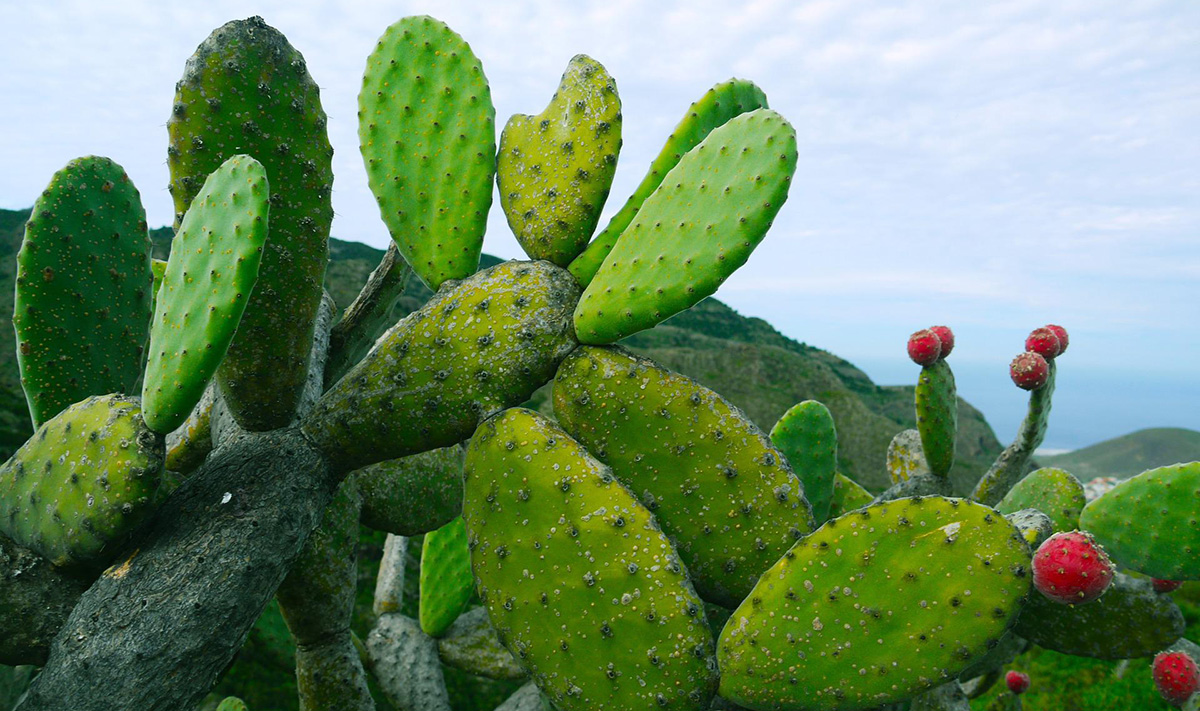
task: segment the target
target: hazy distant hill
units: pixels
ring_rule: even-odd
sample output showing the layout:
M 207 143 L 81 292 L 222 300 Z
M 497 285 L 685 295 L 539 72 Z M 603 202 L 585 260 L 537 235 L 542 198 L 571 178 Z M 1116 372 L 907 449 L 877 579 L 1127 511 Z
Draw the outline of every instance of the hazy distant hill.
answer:
M 1184 462 L 1200 461 L 1200 432 L 1179 428 L 1152 428 L 1142 430 L 1064 454 L 1051 456 L 1038 455 L 1042 465 L 1065 469 L 1084 482 L 1099 476 L 1111 476 L 1124 479 L 1149 469 Z
M 841 470 L 873 489 L 883 488 L 888 483 L 883 466 L 888 442 L 899 430 L 915 426 L 912 387 L 883 387 L 875 385 L 860 369 L 832 354 L 785 337 L 761 319 L 743 317 L 719 301 L 711 299 L 649 331 L 628 338 L 625 345 L 713 388 L 745 411 L 762 428 L 768 431 L 785 409 L 804 399 L 819 399 L 832 410 L 839 433 Z M 16 369 L 11 321 L 15 256 L 29 211 L 0 211 L 0 322 L 0 408 L 0 453 L 5 457 L 29 435 L 29 423 Z M 978 478 L 1002 448 L 980 411 L 960 400 L 960 429 L 954 478 L 961 491 Z M 353 299 L 384 252 L 367 245 L 333 239 L 326 287 L 342 309 Z M 416 309 L 431 293 L 413 277 L 402 301 L 401 313 Z M 172 231 L 168 227 L 151 231 L 156 257 L 166 258 Z M 550 411 L 546 389 L 536 394 L 531 405 Z M 485 254 L 483 268 L 500 261 Z

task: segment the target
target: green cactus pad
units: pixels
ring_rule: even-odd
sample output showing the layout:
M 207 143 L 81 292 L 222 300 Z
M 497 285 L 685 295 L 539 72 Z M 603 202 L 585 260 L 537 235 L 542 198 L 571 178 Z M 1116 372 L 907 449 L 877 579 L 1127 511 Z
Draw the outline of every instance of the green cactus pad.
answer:
M 16 332 L 17 363 L 35 429 L 70 405 L 91 396 L 131 390 L 139 379 L 151 314 L 151 261 L 145 214 L 139 193 L 123 169 L 107 158 L 90 156 L 74 160 L 56 173 L 33 207 L 18 256 L 13 324 Z
M 1167 580 L 1200 580 L 1200 486 L 1200 461 L 1152 469 L 1122 482 L 1099 498 L 1087 504 L 1080 517 L 1080 526 L 1095 536 L 1115 562 L 1146 575 Z
M 1155 593 L 1149 580 L 1118 573 L 1100 599 L 1081 605 L 1065 605 L 1034 593 L 1023 607 L 1013 632 L 1043 647 L 1066 654 L 1102 659 L 1127 659 L 1153 656 L 1181 637 L 1185 628 L 1183 615 L 1170 596 Z
M 559 711 L 656 708 L 707 710 L 717 683 L 711 638 L 701 604 L 674 549 L 647 509 L 577 442 L 547 419 L 529 410 L 513 409 L 484 422 L 471 440 L 466 460 L 464 507 L 477 590 L 501 639 Z
M 930 470 L 925 459 L 919 431 L 910 429 L 901 431 L 895 435 L 889 444 L 886 455 L 886 467 L 891 481 L 895 484 L 908 481 L 920 475 L 929 474 Z
M 795 130 L 778 114 L 764 108 L 732 118 L 685 155 L 643 205 L 584 292 L 573 318 L 580 343 L 599 344 L 610 343 L 655 325 L 710 295 L 742 264 L 765 235 L 787 195 L 797 161 Z
M 151 313 L 152 315 L 157 301 L 157 292 L 167 269 L 167 260 L 152 259 L 151 265 L 152 279 L 152 284 L 151 293 L 152 297 L 151 306 L 152 304 Z
M 446 25 L 430 17 L 407 17 L 389 27 L 368 59 L 359 100 L 359 139 L 371 189 L 377 199 L 383 220 L 406 261 L 425 284 L 435 291 L 445 280 L 466 278 L 477 270 L 491 200 L 496 159 L 495 116 L 489 87 L 480 63 L 465 41 Z
M 422 630 L 433 638 L 442 637 L 470 602 L 473 592 L 473 580 L 465 521 L 459 516 L 444 526 L 425 535 L 423 544 L 420 571 L 419 617 Z
M 463 450 L 456 446 L 427 451 L 406 457 L 376 463 L 353 472 L 352 476 L 358 479 L 363 502 L 362 523 L 370 528 L 402 536 L 415 536 L 436 530 L 460 515 L 462 503 L 462 472 Z
M 186 421 L 227 352 L 254 292 L 267 235 L 270 187 L 262 164 L 245 155 L 231 157 L 210 175 L 185 215 L 172 242 L 172 249 L 156 304 L 143 390 L 143 415 L 148 426 L 158 433 L 169 433 Z
M 144 425 L 137 399 L 119 395 L 93 396 L 66 409 L 41 427 L 0 470 L 0 530 L 17 543 L 35 551 L 58 565 L 95 571 L 108 562 L 128 535 L 155 506 L 163 461 L 163 442 Z
M 581 254 L 569 265 L 569 269 L 583 287 L 588 285 L 621 235 L 633 220 L 645 201 L 659 186 L 667 174 L 681 159 L 684 155 L 706 138 L 711 131 L 739 114 L 768 106 L 762 90 L 750 81 L 731 79 L 711 87 L 699 100 L 690 105 L 687 112 L 670 135 L 659 154 L 651 164 L 648 172 L 625 204 Z
M 939 360 L 933 364 L 923 367 L 915 391 L 915 405 L 917 424 L 924 456 L 932 474 L 941 477 L 947 477 L 954 463 L 957 428 L 957 398 L 955 380 L 952 370 L 945 360 Z
M 223 699 L 217 707 L 215 711 L 249 711 L 246 703 L 239 698 L 230 696 Z
M 770 434 L 771 441 L 786 457 L 789 464 L 803 484 L 805 496 L 810 503 L 815 521 L 822 522 L 827 519 L 832 501 L 837 464 L 837 436 L 833 418 L 826 406 L 814 400 L 808 400 L 793 406 L 777 421 Z
M 1030 588 L 1030 551 L 1016 529 L 992 509 L 960 499 L 935 497 L 902 499 L 866 507 L 829 522 L 794 547 L 766 574 L 729 620 L 717 644 L 722 696 L 751 709 L 864 709 L 902 700 L 953 678 L 1006 631 Z
M 213 32 L 188 60 L 183 78 L 177 85 L 174 109 L 167 125 L 170 140 L 168 163 L 178 225 L 210 174 L 232 155 L 247 154 L 263 164 L 270 181 L 270 228 L 259 275 L 235 338 L 217 374 L 225 401 L 239 425 L 253 431 L 281 428 L 292 420 L 303 389 L 328 255 L 328 237 L 332 216 L 332 154 L 318 88 L 306 68 L 305 61 L 280 32 L 257 17 L 227 23 Z
M 554 380 L 554 411 L 561 425 L 592 452 L 654 513 L 663 529 L 678 548 L 700 595 L 709 601 L 729 607 L 739 604 L 761 574 L 814 525 L 802 485 L 768 437 L 737 409 L 714 392 L 647 359 L 616 348 L 581 347 L 564 360 Z
M 1082 484 L 1066 470 L 1055 468 L 1041 468 L 1031 473 L 1015 485 L 996 507 L 1001 513 L 1010 514 L 1026 508 L 1038 509 L 1050 517 L 1056 532 L 1072 531 L 1080 527 L 1079 519 L 1081 511 L 1087 503 Z
M 323 396 L 301 426 L 338 467 L 351 469 L 456 443 L 469 437 L 481 419 L 504 408 L 520 404 L 552 377 L 558 364 L 576 345 L 571 325 L 571 311 L 578 297 L 578 286 L 568 272 L 546 262 L 506 262 L 440 291 L 422 308 L 405 318 L 380 339 L 375 348 Z
M 856 482 L 843 474 L 837 473 L 834 480 L 833 495 L 827 519 L 837 518 L 849 512 L 871 504 L 874 499 L 872 494 Z
M 502 133 L 497 161 L 497 178 L 501 205 L 516 239 L 531 259 L 545 259 L 565 267 L 583 250 L 594 231 L 615 174 L 621 142 L 621 106 L 615 82 L 602 65 L 584 54 L 572 58 L 547 109 L 536 116 L 517 114 L 510 118 Z

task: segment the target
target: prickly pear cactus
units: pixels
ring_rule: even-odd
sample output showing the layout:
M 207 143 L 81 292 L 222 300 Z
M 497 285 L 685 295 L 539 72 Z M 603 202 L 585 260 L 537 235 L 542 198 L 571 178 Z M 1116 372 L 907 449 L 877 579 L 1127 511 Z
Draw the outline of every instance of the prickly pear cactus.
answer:
M 526 253 L 533 259 L 546 259 L 565 268 L 583 250 L 594 231 L 614 177 L 621 143 L 621 106 L 615 82 L 601 64 L 583 54 L 572 58 L 548 107 L 536 116 L 518 114 L 510 118 L 501 136 L 497 165 L 497 179 L 501 204 L 512 231 Z
M 886 467 L 891 481 L 895 484 L 908 481 L 918 476 L 931 474 L 929 467 L 925 459 L 918 430 L 907 429 L 900 432 L 895 435 L 889 444 L 886 455 Z
M 140 195 L 122 167 L 107 158 L 90 156 L 74 160 L 56 173 L 33 207 L 18 256 L 13 324 L 16 332 L 17 363 L 35 429 L 70 405 L 90 396 L 129 391 L 139 378 L 150 320 L 152 295 L 150 244 Z
M 1064 532 L 1080 528 L 1079 518 L 1082 510 L 1087 503 L 1081 483 L 1067 471 L 1057 468 L 1041 468 L 1029 474 L 1014 486 L 996 507 L 1001 513 L 1008 514 L 1027 508 L 1034 508 L 1043 512 L 1053 521 L 1055 531 Z
M 646 359 L 616 348 L 581 347 L 564 360 L 554 380 L 554 411 L 562 426 L 604 463 L 651 510 L 680 553 L 702 598 L 731 608 L 745 597 L 761 573 L 814 525 L 802 484 L 768 438 L 736 408 L 715 393 Z
M 836 518 L 846 513 L 871 504 L 874 498 L 872 494 L 856 482 L 843 474 L 837 473 L 834 480 L 833 492 L 828 519 Z
M 156 307 L 143 389 L 143 415 L 149 428 L 165 435 L 183 424 L 201 398 L 210 379 L 224 358 L 253 293 L 268 231 L 269 187 L 264 167 L 250 156 L 233 156 L 211 174 L 183 218 L 175 236 Z
M 643 205 L 586 288 L 575 313 L 575 325 L 580 343 L 608 344 L 650 327 L 710 296 L 744 262 L 764 236 L 787 196 L 797 159 L 795 131 L 785 119 L 769 109 L 760 109 L 735 117 L 715 130 L 682 158 Z
M 423 543 L 420 574 L 419 620 L 423 631 L 432 637 L 442 637 L 467 606 L 472 596 L 474 579 L 472 574 L 465 521 L 459 516 L 444 526 L 425 535 Z
M 952 370 L 945 360 L 940 360 L 923 367 L 915 391 L 915 404 L 917 424 L 924 457 L 933 475 L 947 478 L 954 462 L 957 428 L 957 394 L 955 381 Z
M 956 675 L 999 638 L 1010 625 L 1030 587 L 1030 550 L 1014 527 L 990 508 L 963 500 L 933 497 L 904 499 L 871 506 L 832 520 L 796 545 L 767 572 L 726 624 L 718 643 L 722 696 L 751 709 L 862 709 L 903 700 Z
M 647 173 L 625 204 L 580 255 L 568 267 L 583 287 L 588 285 L 621 235 L 633 220 L 646 200 L 659 186 L 684 155 L 706 138 L 710 132 L 739 114 L 767 107 L 767 100 L 761 89 L 748 80 L 730 79 L 711 88 L 698 100 L 690 105 L 686 113 L 672 132 Z
M 656 708 L 707 710 L 717 683 L 711 636 L 702 607 L 674 550 L 648 510 L 613 478 L 611 472 L 559 427 L 531 410 L 513 409 L 484 422 L 471 440 L 466 461 L 464 510 L 478 592 L 501 639 L 557 708 L 563 711 Z
M 837 436 L 833 418 L 826 406 L 814 400 L 808 400 L 793 406 L 777 421 L 770 434 L 772 442 L 786 457 L 794 472 L 803 483 L 805 495 L 812 508 L 814 519 L 819 522 L 826 521 L 832 501 L 837 464 Z
M 239 424 L 249 430 L 272 430 L 288 424 L 293 417 L 304 383 L 328 254 L 328 238 L 331 221 L 332 154 L 317 85 L 307 71 L 305 61 L 280 32 L 256 17 L 228 23 L 214 31 L 191 56 L 177 88 L 172 117 L 168 120 L 170 187 L 179 223 L 211 173 L 232 156 L 245 153 L 263 164 L 270 182 L 270 228 L 257 284 L 218 375 L 224 398 Z
M 163 460 L 163 443 L 143 422 L 138 400 L 120 395 L 94 396 L 68 408 L 42 426 L 0 470 L 0 530 L 14 541 L 42 555 L 56 565 L 93 570 L 105 566 L 117 548 L 155 506 Z
M 462 37 L 438 20 L 424 16 L 404 18 L 387 29 L 368 59 L 359 100 L 359 139 L 370 185 L 383 219 L 406 261 L 426 285 L 436 291 L 445 280 L 466 278 L 476 271 L 492 195 L 492 183 L 495 172 L 495 116 L 488 84 L 480 62 Z

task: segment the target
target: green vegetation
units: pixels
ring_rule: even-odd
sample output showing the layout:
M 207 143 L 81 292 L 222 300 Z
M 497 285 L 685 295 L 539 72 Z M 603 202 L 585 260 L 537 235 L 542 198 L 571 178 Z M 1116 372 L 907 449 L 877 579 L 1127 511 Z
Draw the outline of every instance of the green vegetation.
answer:
M 1073 474 L 1083 483 L 1097 477 L 1115 477 L 1124 479 L 1150 469 L 1177 463 L 1200 460 L 1200 432 L 1179 428 L 1151 428 L 1138 431 L 1063 454 L 1048 456 L 1038 455 L 1039 462 L 1044 466 L 1051 466 L 1065 469 Z

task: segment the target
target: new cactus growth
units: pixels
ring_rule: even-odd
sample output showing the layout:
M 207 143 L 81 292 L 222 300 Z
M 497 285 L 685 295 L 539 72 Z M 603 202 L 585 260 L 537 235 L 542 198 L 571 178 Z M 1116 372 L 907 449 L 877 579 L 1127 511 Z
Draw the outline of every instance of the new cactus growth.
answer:
M 837 436 L 832 416 L 823 403 L 809 400 L 799 403 L 788 410 L 777 422 L 770 433 L 771 441 L 786 457 L 794 472 L 802 482 L 805 496 L 810 503 L 815 521 L 822 522 L 827 519 L 834 494 L 834 483 L 837 465 Z
M 425 535 L 421 557 L 419 614 L 422 631 L 435 638 L 443 636 L 469 603 L 473 590 L 473 581 L 465 521 L 460 516 L 446 525 Z

